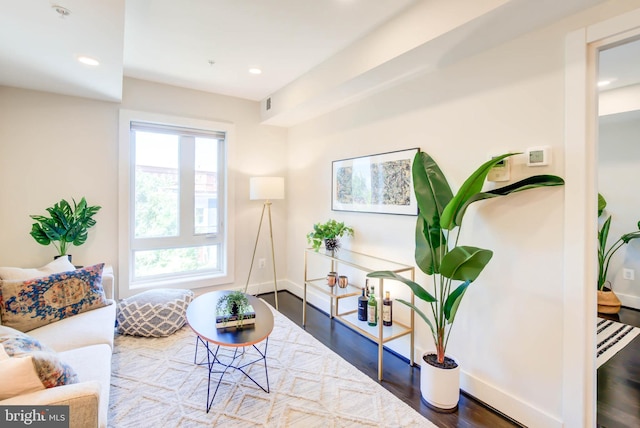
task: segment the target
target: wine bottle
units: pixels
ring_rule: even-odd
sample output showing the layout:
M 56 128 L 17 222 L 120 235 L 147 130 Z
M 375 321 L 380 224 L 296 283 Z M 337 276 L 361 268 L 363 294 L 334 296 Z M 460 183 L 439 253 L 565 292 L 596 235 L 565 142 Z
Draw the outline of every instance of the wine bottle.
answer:
M 368 302 L 368 326 L 376 326 L 378 321 L 378 314 L 377 307 L 378 303 L 375 297 L 375 287 L 371 285 L 371 290 Z
M 361 321 L 367 321 L 367 312 L 368 300 L 366 296 L 365 295 L 365 288 L 362 289 L 362 294 L 358 299 L 358 320 Z
M 385 295 L 385 299 L 383 300 L 382 313 L 382 321 L 384 326 L 392 326 L 392 301 L 390 298 L 390 292 L 386 290 Z

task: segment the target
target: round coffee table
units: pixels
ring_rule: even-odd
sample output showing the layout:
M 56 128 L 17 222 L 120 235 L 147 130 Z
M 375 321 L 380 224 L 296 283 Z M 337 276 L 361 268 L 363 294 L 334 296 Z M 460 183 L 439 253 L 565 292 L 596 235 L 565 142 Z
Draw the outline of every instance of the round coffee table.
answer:
M 273 330 L 274 320 L 272 312 L 264 302 L 254 296 L 246 295 L 249 303 L 253 308 L 256 315 L 255 324 L 238 327 L 217 328 L 215 324 L 216 312 L 216 304 L 219 298 L 232 292 L 230 291 L 215 291 L 199 296 L 191 302 L 186 311 L 186 319 L 189 326 L 196 334 L 196 348 L 194 358 L 194 363 L 208 366 L 208 382 L 206 412 L 209 412 L 224 375 L 231 368 L 240 371 L 264 391 L 269 393 L 269 386 L 266 353 L 267 355 L 268 337 Z M 260 361 L 264 363 L 266 382 L 266 388 L 261 385 L 246 372 L 244 368 Z M 258 358 L 247 361 L 241 357 L 246 356 L 244 347 L 252 346 L 258 352 Z M 197 363 L 198 343 L 203 344 L 206 348 L 207 358 L 206 362 Z M 221 374 L 214 392 L 210 399 L 211 374 Z M 219 352 L 221 347 L 233 349 L 233 356 L 221 356 Z M 257 345 L 264 340 L 264 349 L 260 350 Z M 216 365 L 222 366 L 220 371 L 213 370 Z M 228 363 L 221 362 L 220 357 L 228 361 Z

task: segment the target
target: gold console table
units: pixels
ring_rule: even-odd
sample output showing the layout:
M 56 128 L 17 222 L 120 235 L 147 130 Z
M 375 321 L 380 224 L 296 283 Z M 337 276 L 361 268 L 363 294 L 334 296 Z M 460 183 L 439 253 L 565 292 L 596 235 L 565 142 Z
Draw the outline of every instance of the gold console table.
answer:
M 343 249 L 330 254 L 325 253 L 322 249 L 317 252 L 310 248 L 305 250 L 304 282 L 303 295 L 303 326 L 306 326 L 307 290 L 309 286 L 328 297 L 330 304 L 329 316 L 340 321 L 346 326 L 377 343 L 378 347 L 378 379 L 383 380 L 383 356 L 384 344 L 400 337 L 410 335 L 410 363 L 413 367 L 414 359 L 414 317 L 413 310 L 406 308 L 411 311 L 409 326 L 394 320 L 392 326 L 383 326 L 381 317 L 382 301 L 384 294 L 384 281 L 380 279 L 375 289 L 375 293 L 378 301 L 378 326 L 368 326 L 367 321 L 359 321 L 357 317 L 357 310 L 340 310 L 340 300 L 348 298 L 356 298 L 361 295 L 364 284 L 354 284 L 350 282 L 345 288 L 341 288 L 337 285 L 328 287 L 326 276 L 318 278 L 309 278 L 309 263 L 323 263 L 328 267 L 326 273 L 333 271 L 339 271 L 341 265 L 366 273 L 382 270 L 391 271 L 400 274 L 404 273 L 410 280 L 415 280 L 415 271 L 414 267 Z M 405 305 L 395 304 L 394 311 L 399 309 Z M 414 296 L 412 292 L 410 300 L 414 305 Z

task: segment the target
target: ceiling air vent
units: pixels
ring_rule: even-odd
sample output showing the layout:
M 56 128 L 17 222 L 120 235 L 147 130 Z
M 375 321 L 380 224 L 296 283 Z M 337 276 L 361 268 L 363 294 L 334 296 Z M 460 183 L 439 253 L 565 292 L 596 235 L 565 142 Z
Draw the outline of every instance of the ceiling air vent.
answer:
M 266 109 L 267 111 L 271 109 L 271 98 L 269 98 L 271 97 L 267 98 L 266 103 Z

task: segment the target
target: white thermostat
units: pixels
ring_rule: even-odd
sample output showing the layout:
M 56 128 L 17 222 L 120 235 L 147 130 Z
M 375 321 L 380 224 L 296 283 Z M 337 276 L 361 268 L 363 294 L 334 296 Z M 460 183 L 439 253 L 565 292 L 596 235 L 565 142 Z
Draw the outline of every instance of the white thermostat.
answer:
M 525 153 L 527 160 L 527 166 L 547 166 L 551 164 L 551 148 L 548 146 L 540 146 L 536 147 L 528 148 Z

